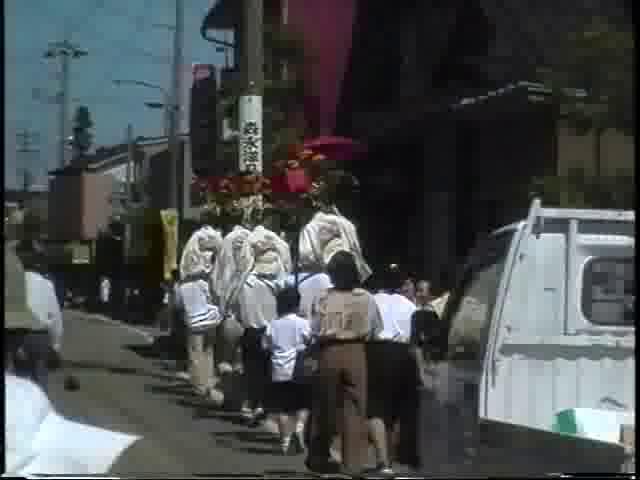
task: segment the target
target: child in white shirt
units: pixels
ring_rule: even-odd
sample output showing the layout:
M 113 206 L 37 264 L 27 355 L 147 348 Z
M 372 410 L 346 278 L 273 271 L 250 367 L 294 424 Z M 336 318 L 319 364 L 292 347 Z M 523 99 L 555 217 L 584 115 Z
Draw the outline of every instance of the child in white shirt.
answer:
M 310 401 L 307 382 L 303 375 L 302 366 L 303 356 L 311 337 L 311 330 L 309 321 L 297 315 L 300 307 L 300 294 L 294 286 L 289 286 L 279 292 L 276 297 L 278 318 L 269 324 L 262 340 L 263 346 L 270 354 L 272 384 L 268 404 L 269 409 L 278 414 L 278 423 L 283 454 L 295 454 L 304 452 L 304 430 L 307 420 Z M 291 421 L 295 418 L 295 427 Z

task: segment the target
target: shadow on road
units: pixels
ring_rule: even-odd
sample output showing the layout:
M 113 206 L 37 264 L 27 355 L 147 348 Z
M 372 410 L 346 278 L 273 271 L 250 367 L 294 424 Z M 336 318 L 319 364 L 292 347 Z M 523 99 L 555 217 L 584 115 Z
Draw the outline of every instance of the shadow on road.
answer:
M 184 395 L 188 396 L 192 395 L 192 388 L 189 384 L 182 382 L 177 382 L 173 381 L 175 382 L 165 385 L 145 385 L 145 391 L 153 394 L 170 395 Z
M 280 453 L 277 437 L 270 433 L 258 431 L 230 431 L 226 432 L 215 432 L 211 434 L 214 438 L 217 445 L 231 449 L 257 455 L 279 455 Z
M 166 360 L 170 358 L 170 349 L 169 340 L 167 336 L 156 337 L 153 344 L 132 344 L 124 345 L 124 348 L 146 359 L 164 359 Z
M 264 470 L 264 475 L 272 476 L 276 476 L 280 478 L 317 478 L 317 476 L 309 473 L 310 472 L 303 472 L 288 470 Z
M 215 406 L 209 401 L 194 394 L 189 383 L 178 381 L 169 372 L 173 370 L 169 365 L 172 356 L 168 337 L 158 337 L 154 344 L 130 344 L 122 347 L 145 359 L 155 360 L 154 365 L 160 369 L 167 371 L 167 375 L 155 374 L 151 376 L 164 380 L 163 384 L 145 384 L 145 391 L 155 395 L 167 395 L 174 398 L 170 400 L 182 407 L 192 409 L 194 419 L 214 419 L 239 428 L 235 431 L 215 432 L 210 433 L 218 446 L 236 451 L 256 455 L 281 456 L 278 435 L 259 429 L 248 429 L 247 423 L 239 413 L 243 388 L 243 379 L 235 375 L 226 375 L 221 377 L 218 386 L 228 396 L 223 407 Z M 300 478 L 300 472 L 292 470 L 288 471 L 275 471 L 273 475 L 282 475 Z
M 64 360 L 62 365 L 65 371 L 74 370 L 99 370 L 115 374 L 141 376 L 165 380 L 174 380 L 170 375 L 168 375 L 130 367 L 124 367 L 117 365 L 111 365 L 95 362 L 83 362 Z
M 213 419 L 223 421 L 234 425 L 241 426 L 246 426 L 247 423 L 245 419 L 243 419 L 237 411 L 222 409 L 208 409 L 206 410 L 202 409 L 200 418 Z

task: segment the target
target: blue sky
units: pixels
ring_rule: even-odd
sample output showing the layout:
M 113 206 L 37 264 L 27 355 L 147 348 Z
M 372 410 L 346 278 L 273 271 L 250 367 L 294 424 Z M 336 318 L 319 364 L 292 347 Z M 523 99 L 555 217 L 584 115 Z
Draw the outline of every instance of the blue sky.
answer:
M 59 90 L 59 62 L 42 58 L 49 42 L 62 40 L 67 29 L 72 41 L 88 51 L 89 55 L 72 62 L 70 93 L 72 103 L 70 116 L 79 104 L 87 104 L 92 114 L 94 122 L 95 146 L 108 145 L 124 141 L 126 124 L 133 123 L 135 135 L 154 136 L 161 135 L 163 130 L 162 112 L 144 107 L 144 101 L 161 101 L 160 92 L 141 87 L 113 85 L 112 79 L 130 79 L 147 81 L 169 89 L 171 82 L 170 56 L 172 44 L 171 31 L 153 24 L 173 24 L 175 7 L 171 0 L 24 0 L 6 0 L 5 5 L 5 187 L 16 187 L 16 171 L 25 164 L 41 179 L 48 168 L 56 167 L 56 141 L 58 129 L 58 105 L 45 101 Z M 200 38 L 199 28 L 205 14 L 214 0 L 185 0 L 185 65 L 188 69 L 193 62 L 224 64 L 224 54 L 215 51 L 214 45 Z M 16 132 L 25 128 L 39 133 L 39 154 L 16 154 Z

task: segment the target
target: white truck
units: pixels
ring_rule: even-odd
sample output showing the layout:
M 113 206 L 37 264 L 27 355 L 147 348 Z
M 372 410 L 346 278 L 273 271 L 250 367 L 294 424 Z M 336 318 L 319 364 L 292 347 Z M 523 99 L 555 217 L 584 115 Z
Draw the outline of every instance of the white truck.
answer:
M 535 199 L 526 220 L 498 229 L 474 249 L 440 319 L 449 331 L 445 358 L 428 368 L 429 383 L 421 393 L 417 448 L 422 475 L 531 475 L 586 472 L 618 472 L 628 467 L 632 445 L 623 445 L 620 431 L 635 431 L 635 283 L 634 274 L 635 216 L 633 211 L 581 210 L 545 208 Z M 562 431 L 560 419 L 575 419 L 575 431 Z M 596 419 L 580 420 L 585 414 Z

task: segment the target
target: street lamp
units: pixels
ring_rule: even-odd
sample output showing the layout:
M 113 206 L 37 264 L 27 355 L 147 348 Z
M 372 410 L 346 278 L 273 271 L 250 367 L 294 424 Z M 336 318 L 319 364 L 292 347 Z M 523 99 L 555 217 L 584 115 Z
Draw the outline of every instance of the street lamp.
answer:
M 131 85 L 140 86 L 161 91 L 164 99 L 164 103 L 156 102 L 145 102 L 145 107 L 156 109 L 164 109 L 164 132 L 165 136 L 169 135 L 170 116 L 172 112 L 171 98 L 169 92 L 164 88 L 158 85 L 143 81 L 137 80 L 127 80 L 117 79 L 112 81 L 116 86 L 127 85 Z

